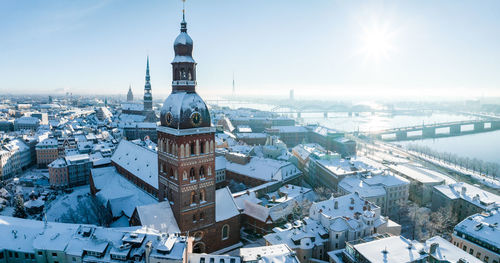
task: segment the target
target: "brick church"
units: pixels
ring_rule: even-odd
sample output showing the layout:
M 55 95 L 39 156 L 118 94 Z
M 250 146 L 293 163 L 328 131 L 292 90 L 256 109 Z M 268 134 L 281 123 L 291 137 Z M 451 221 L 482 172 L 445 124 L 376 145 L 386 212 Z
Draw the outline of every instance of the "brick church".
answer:
M 215 153 L 214 149 L 215 129 L 211 124 L 209 111 L 204 101 L 196 92 L 196 63 L 192 57 L 193 41 L 187 33 L 187 24 L 183 13 L 180 32 L 174 43 L 175 56 L 172 62 L 172 92 L 163 104 L 160 117 L 161 125 L 157 128 L 158 140 L 158 198 L 161 203 L 167 199 L 180 231 L 195 238 L 193 250 L 199 253 L 209 253 L 238 244 L 240 237 L 239 233 L 240 229 L 239 214 L 229 189 L 225 188 L 216 191 L 215 184 Z

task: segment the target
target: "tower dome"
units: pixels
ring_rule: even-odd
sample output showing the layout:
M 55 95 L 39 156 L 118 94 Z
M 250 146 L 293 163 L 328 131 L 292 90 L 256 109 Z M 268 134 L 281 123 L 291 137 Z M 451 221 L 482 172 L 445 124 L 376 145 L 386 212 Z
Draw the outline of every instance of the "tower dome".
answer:
M 177 37 L 174 42 L 174 46 L 175 56 L 187 56 L 191 57 L 192 55 L 193 45 L 193 41 L 189 35 L 187 33 L 187 24 L 185 21 L 184 16 L 183 19 L 181 23 L 181 31 L 179 35 Z

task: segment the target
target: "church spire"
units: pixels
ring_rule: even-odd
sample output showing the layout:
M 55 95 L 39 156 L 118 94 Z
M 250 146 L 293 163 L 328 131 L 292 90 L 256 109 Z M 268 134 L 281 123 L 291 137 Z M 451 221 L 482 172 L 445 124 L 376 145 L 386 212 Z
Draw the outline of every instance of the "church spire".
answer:
M 183 0 L 182 18 L 181 25 L 181 32 L 187 32 L 187 24 L 185 20 L 185 0 Z
M 150 81 L 149 62 L 149 56 L 147 56 L 147 63 L 145 80 L 146 80 L 144 91 L 144 110 L 147 111 L 151 111 L 152 109 L 152 102 L 151 85 Z

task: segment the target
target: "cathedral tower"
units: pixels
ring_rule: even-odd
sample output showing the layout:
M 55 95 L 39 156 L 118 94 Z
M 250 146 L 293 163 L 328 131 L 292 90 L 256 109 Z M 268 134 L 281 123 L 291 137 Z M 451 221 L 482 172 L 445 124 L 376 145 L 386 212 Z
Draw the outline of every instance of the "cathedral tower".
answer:
M 161 124 L 158 128 L 158 170 L 159 201 L 169 200 L 178 225 L 182 232 L 195 236 L 195 243 L 203 245 L 194 245 L 199 248 L 209 246 L 207 239 L 214 237 L 215 230 L 215 163 L 214 142 L 215 128 L 211 126 L 210 115 L 206 104 L 196 92 L 196 63 L 192 57 L 193 41 L 187 33 L 187 25 L 183 15 L 180 33 L 174 43 L 175 56 L 172 62 L 172 92 L 165 101 L 161 110 L 160 120 Z

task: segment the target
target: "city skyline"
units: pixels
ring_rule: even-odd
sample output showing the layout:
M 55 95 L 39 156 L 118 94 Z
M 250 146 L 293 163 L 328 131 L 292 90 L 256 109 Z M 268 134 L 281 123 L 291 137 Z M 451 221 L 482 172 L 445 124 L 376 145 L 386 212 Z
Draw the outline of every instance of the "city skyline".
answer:
M 493 1 L 485 2 L 437 3 L 359 2 L 321 1 L 310 3 L 277 1 L 272 3 L 257 1 L 249 3 L 187 1 L 186 6 L 189 31 L 196 44 L 195 58 L 199 65 L 198 82 L 200 94 L 210 96 L 231 94 L 234 73 L 237 95 L 247 95 L 261 92 L 266 95 L 287 97 L 290 89 L 294 89 L 296 98 L 351 96 L 436 97 L 448 96 L 466 98 L 500 96 L 500 78 L 495 74 L 500 67 L 500 54 L 495 46 L 499 39 L 499 27 L 495 17 L 500 8 L 500 4 Z M 42 94 L 126 94 L 130 83 L 135 96 L 140 97 L 144 86 L 145 61 L 148 54 L 151 60 L 151 80 L 154 97 L 163 98 L 169 94 L 171 81 L 170 66 L 173 54 L 170 48 L 179 26 L 181 1 L 153 1 L 148 4 L 131 2 L 103 1 L 81 1 L 75 2 L 50 1 L 42 3 L 2 3 L 2 22 L 7 25 L 0 32 L 5 38 L 0 45 L 0 61 L 1 93 Z

